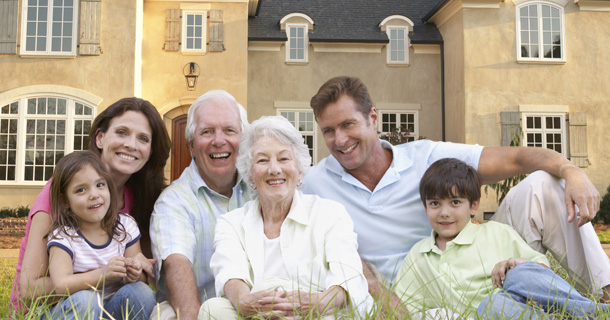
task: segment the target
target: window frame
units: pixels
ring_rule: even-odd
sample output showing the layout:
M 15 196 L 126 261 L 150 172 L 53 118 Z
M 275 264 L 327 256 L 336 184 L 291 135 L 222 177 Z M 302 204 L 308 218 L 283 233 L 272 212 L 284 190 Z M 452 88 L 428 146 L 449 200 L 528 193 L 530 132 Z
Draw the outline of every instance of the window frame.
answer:
M 308 63 L 309 39 L 308 35 L 309 31 L 308 25 L 304 23 L 286 23 L 286 33 L 287 39 L 285 47 L 286 49 L 286 62 L 288 63 L 301 64 Z M 293 28 L 303 29 L 303 59 L 292 59 L 290 58 L 292 39 L 290 33 Z
M 549 149 L 547 145 L 548 143 L 546 138 L 546 134 L 551 133 L 561 133 L 561 153 L 564 157 L 568 157 L 567 132 L 567 128 L 566 113 L 538 112 L 521 112 L 521 128 L 523 136 L 523 140 L 522 145 L 528 147 L 528 133 L 540 133 L 542 137 L 542 147 Z M 527 117 L 542 117 L 540 129 L 527 129 Z M 560 129 L 550 128 L 546 128 L 546 117 L 559 117 L 561 127 Z
M 27 50 L 27 28 L 28 22 L 27 15 L 29 6 L 26 0 L 22 1 L 22 8 L 20 28 L 21 32 L 20 41 L 20 55 L 25 57 L 32 56 L 65 57 L 77 57 L 77 47 L 79 35 L 78 31 L 79 23 L 79 8 L 80 0 L 73 0 L 72 38 L 71 43 L 71 51 L 65 51 L 55 52 L 51 50 L 52 43 L 53 21 L 53 0 L 48 0 L 47 10 L 46 31 L 46 49 L 43 51 L 31 51 Z M 37 19 L 35 23 L 39 23 Z
M 408 35 L 409 33 L 409 29 L 407 26 L 391 25 L 386 26 L 386 33 L 389 41 L 386 50 L 386 56 L 387 60 L 386 61 L 388 65 L 409 65 L 409 53 L 410 39 Z M 392 41 L 391 34 L 392 30 L 402 30 L 404 37 L 403 41 L 404 45 L 402 49 L 404 53 L 404 59 L 395 61 L 391 59 L 392 49 Z
M 180 49 L 182 53 L 201 54 L 207 52 L 207 34 L 208 30 L 207 21 L 208 17 L 207 16 L 208 13 L 207 10 L 182 10 L 181 33 L 181 44 Z M 201 37 L 202 49 L 191 49 L 187 48 L 187 42 L 188 34 L 187 36 L 188 20 L 188 16 L 189 14 L 202 16 L 202 25 L 201 23 L 202 31 Z
M 313 114 L 313 110 L 302 109 L 294 108 L 281 108 L 276 110 L 276 116 L 283 116 L 282 113 L 285 112 L 295 112 L 295 127 L 305 139 L 305 135 L 311 135 L 313 143 L 312 150 L 312 166 L 317 164 L 317 150 L 318 144 L 317 146 L 318 134 L 319 130 L 317 128 L 317 123 Z M 300 119 L 296 114 L 304 114 L 309 112 L 313 117 L 313 124 L 312 131 L 301 131 L 298 126 Z
M 0 180 L 0 186 L 43 186 L 48 181 L 29 181 L 25 180 L 26 154 L 26 146 L 27 124 L 27 120 L 51 120 L 56 119 L 65 121 L 64 156 L 74 151 L 75 123 L 76 120 L 90 120 L 92 125 L 94 119 L 97 114 L 97 108 L 95 104 L 75 97 L 54 93 L 37 93 L 20 96 L 0 102 L 0 108 L 18 101 L 18 115 L 10 115 L 0 114 L 0 119 L 17 119 L 16 165 L 15 170 L 15 179 L 11 181 L 7 180 Z M 50 115 L 46 114 L 42 115 L 27 115 L 27 105 L 29 99 L 37 99 L 42 98 L 66 99 L 66 115 Z M 91 115 L 75 115 L 75 107 L 77 103 L 81 104 L 86 107 L 91 108 Z M 83 150 L 87 150 L 89 146 L 85 146 Z
M 391 132 L 386 132 L 382 130 L 383 128 L 383 115 L 389 115 L 393 114 L 397 116 L 397 119 L 399 119 L 401 114 L 405 114 L 410 115 L 411 113 L 414 117 L 414 121 L 413 125 L 414 129 L 413 132 L 409 133 L 407 137 L 414 139 L 408 142 L 417 140 L 419 136 L 419 111 L 415 110 L 385 110 L 381 109 L 383 110 L 378 110 L 378 127 L 377 129 L 380 134 L 387 134 Z M 400 128 L 397 121 L 396 125 Z
M 565 41 L 565 12 L 564 7 L 548 1 L 533 1 L 529 2 L 525 2 L 516 6 L 515 12 L 516 40 L 516 50 L 517 62 L 522 63 L 555 63 L 562 64 L 567 61 L 567 55 Z M 542 6 L 549 6 L 550 8 L 559 10 L 560 36 L 560 42 L 561 58 L 544 58 L 544 35 L 542 11 Z M 537 32 L 538 42 L 537 42 L 539 58 L 523 57 L 521 52 L 522 40 L 521 32 L 528 32 L 526 31 L 522 31 L 521 24 L 521 8 L 537 5 L 537 16 L 536 14 L 538 33 Z M 551 24 L 551 33 L 553 28 Z

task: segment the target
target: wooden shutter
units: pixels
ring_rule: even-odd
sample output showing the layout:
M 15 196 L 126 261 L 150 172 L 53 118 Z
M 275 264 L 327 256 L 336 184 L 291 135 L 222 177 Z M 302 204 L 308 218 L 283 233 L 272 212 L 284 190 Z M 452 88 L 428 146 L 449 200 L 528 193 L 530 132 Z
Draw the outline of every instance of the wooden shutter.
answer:
M 520 142 L 520 128 L 520 112 L 501 112 L 501 114 L 502 146 L 509 146 L 514 145 L 513 140 L 514 142 L 516 135 L 518 138 L 518 142 Z
M 80 0 L 80 19 L 79 26 L 80 24 L 79 47 L 79 55 L 101 55 L 101 0 Z
M 214 52 L 221 52 L 225 50 L 223 42 L 224 35 L 223 24 L 223 10 L 210 10 L 210 18 L 209 29 L 210 27 L 209 35 L 210 39 L 209 44 L 209 51 Z
M 588 158 L 587 133 L 586 113 L 572 112 L 569 115 L 569 120 L 570 160 L 577 166 L 583 168 L 588 167 L 589 163 Z
M 0 54 L 16 54 L 17 34 L 18 8 L 18 0 L 0 0 Z
M 179 51 L 180 41 L 180 35 L 181 29 L 180 16 L 181 12 L 180 9 L 166 9 L 166 20 L 165 37 L 164 50 L 170 52 L 174 52 Z

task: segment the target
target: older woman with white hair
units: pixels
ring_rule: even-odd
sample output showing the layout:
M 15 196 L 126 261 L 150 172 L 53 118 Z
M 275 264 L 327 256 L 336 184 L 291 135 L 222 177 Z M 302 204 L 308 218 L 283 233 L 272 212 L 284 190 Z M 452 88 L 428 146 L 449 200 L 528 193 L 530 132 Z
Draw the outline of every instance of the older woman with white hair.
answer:
M 218 297 L 205 302 L 199 314 L 200 319 L 236 319 L 241 316 L 257 315 L 264 318 L 287 317 L 307 317 L 347 315 L 363 319 L 372 305 L 372 299 L 368 293 L 366 280 L 362 273 L 362 265 L 357 250 L 356 236 L 351 219 L 341 204 L 312 195 L 305 195 L 296 189 L 302 185 L 302 178 L 309 168 L 311 157 L 300 133 L 284 117 L 263 117 L 253 123 L 241 137 L 237 168 L 242 176 L 258 194 L 258 199 L 247 203 L 243 207 L 219 216 L 215 230 L 214 251 L 210 264 L 215 277 L 215 284 Z

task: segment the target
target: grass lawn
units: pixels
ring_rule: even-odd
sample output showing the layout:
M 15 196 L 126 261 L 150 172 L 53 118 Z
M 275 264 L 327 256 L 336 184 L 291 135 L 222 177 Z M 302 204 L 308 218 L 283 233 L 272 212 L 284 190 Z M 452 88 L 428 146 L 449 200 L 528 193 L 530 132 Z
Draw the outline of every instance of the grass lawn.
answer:
M 17 262 L 17 258 L 0 258 L 0 319 L 4 319 L 8 313 L 8 306 L 10 299 L 10 294 L 15 272 L 15 266 Z M 603 228 L 603 230 L 599 230 L 596 228 L 601 243 L 610 243 L 610 228 Z M 559 274 L 565 278 L 566 274 L 565 273 L 554 259 L 551 259 L 553 269 Z M 609 318 L 610 318 L 610 315 L 605 315 Z
M 610 244 L 610 231 L 604 231 L 606 232 L 601 232 L 597 233 L 597 234 L 599 238 L 601 243 L 604 244 Z
M 15 273 L 15 266 L 17 262 L 17 258 L 0 258 L 0 318 L 4 318 L 4 315 L 8 314 L 8 304 L 10 300 L 10 295 Z

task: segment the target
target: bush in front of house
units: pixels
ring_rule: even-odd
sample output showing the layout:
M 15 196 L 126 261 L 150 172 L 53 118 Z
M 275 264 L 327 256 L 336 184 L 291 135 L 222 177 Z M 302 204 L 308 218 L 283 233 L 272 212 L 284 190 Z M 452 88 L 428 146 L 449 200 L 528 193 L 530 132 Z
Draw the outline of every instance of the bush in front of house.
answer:
M 18 206 L 20 207 L 14 208 L 4 207 L 0 209 L 0 218 L 10 218 L 27 217 L 30 209 L 29 206 Z

